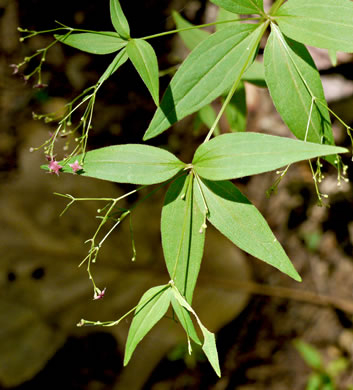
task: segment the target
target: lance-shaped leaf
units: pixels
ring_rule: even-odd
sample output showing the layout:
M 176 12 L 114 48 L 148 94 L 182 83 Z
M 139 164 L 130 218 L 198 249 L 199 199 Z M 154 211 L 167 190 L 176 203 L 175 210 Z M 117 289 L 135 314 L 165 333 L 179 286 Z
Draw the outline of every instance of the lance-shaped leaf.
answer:
M 231 22 L 236 23 L 238 23 L 239 17 L 238 15 L 231 12 L 223 8 L 219 8 L 217 18 L 217 22 L 221 22 L 227 21 L 227 23 L 221 23 L 216 25 L 216 30 L 218 31 L 225 28 L 229 27 Z
M 140 39 L 131 39 L 128 43 L 126 48 L 128 56 L 150 92 L 155 103 L 158 107 L 159 101 L 159 74 L 157 57 L 153 48 L 149 43 L 144 40 Z
M 243 250 L 255 257 L 269 264 L 298 281 L 302 280 L 301 279 L 281 246 L 272 232 L 266 221 L 259 211 L 249 201 L 231 182 L 225 181 L 216 182 L 204 180 L 195 181 L 195 197 L 200 207 L 203 207 L 205 201 L 208 209 L 208 219 L 216 228 L 236 245 Z
M 251 83 L 259 87 L 265 87 L 267 86 L 265 78 L 265 72 L 264 63 L 259 61 L 254 61 L 244 74 L 242 78 L 243 80 Z
M 198 324 L 204 337 L 202 348 L 205 354 L 216 373 L 220 378 L 221 374 L 220 369 L 217 349 L 215 339 L 215 335 L 208 330 L 202 323 L 196 313 L 190 305 L 180 293 L 177 288 L 173 285 L 173 291 L 175 299 L 179 302 L 179 304 L 195 316 Z
M 193 50 L 197 45 L 205 39 L 209 37 L 210 33 L 204 30 L 198 29 L 193 29 L 184 31 L 180 31 L 179 34 L 185 44 L 189 50 Z M 177 12 L 173 10 L 172 14 L 174 21 L 176 25 L 177 29 L 182 29 L 187 28 L 194 27 L 194 25 L 185 19 Z
M 264 71 L 264 67 L 263 63 L 258 61 L 254 61 L 249 67 L 243 75 L 242 79 L 249 82 L 261 87 L 266 87 L 266 84 Z M 193 50 L 197 45 L 210 36 L 210 33 L 204 30 L 198 29 L 194 29 L 190 30 L 178 32 L 186 46 L 189 50 Z M 233 22 L 229 22 L 216 25 L 217 31 L 227 28 L 233 23 L 237 23 L 238 16 L 220 7 L 218 14 L 217 21 L 226 21 L 230 20 Z M 194 25 L 186 20 L 177 12 L 173 11 L 173 17 L 177 27 L 179 29 L 194 27 Z
M 335 67 L 337 66 L 337 54 L 336 50 L 332 49 L 329 49 L 328 52 L 332 66 Z
M 121 37 L 125 39 L 129 39 L 130 37 L 130 30 L 128 22 L 124 14 L 120 4 L 119 0 L 110 0 L 110 8 L 111 20 L 113 25 L 115 29 Z
M 291 40 L 283 36 L 277 26 L 272 25 L 272 30 L 265 49 L 264 59 L 265 67 L 265 75 L 268 87 L 273 101 L 277 109 L 284 121 L 295 136 L 299 139 L 317 143 L 334 144 L 334 140 L 331 125 L 330 116 L 326 107 L 315 100 L 317 99 L 324 103 L 326 102 L 320 76 L 312 59 L 310 54 L 303 44 Z M 329 160 L 333 163 L 335 156 Z
M 79 172 L 80 175 L 121 183 L 144 184 L 153 184 L 162 182 L 168 180 L 185 167 L 185 164 L 168 151 L 158 148 L 152 146 L 135 144 L 127 144 L 102 148 L 87 152 L 84 157 L 83 170 Z M 63 171 L 69 173 L 74 173 L 69 165 L 76 161 L 80 161 L 82 156 L 77 156 L 70 159 L 63 167 Z
M 353 2 L 349 0 L 288 0 L 276 13 L 275 18 L 282 32 L 289 37 L 305 44 L 322 48 L 333 49 L 337 51 L 353 52 Z
M 189 338 L 193 340 L 196 344 L 201 345 L 201 342 L 198 336 L 191 318 L 189 313 L 175 298 L 173 294 L 171 296 L 171 303 L 174 311 L 180 323 L 183 327 L 188 337 Z
M 246 130 L 247 117 L 246 94 L 244 83 L 241 83 L 236 91 L 232 97 L 229 103 L 226 108 L 225 113 L 227 119 L 230 126 L 231 131 L 236 132 L 242 132 Z
M 239 14 L 249 14 L 253 13 L 262 14 L 264 13 L 263 4 L 263 0 L 210 0 L 215 4 L 231 12 Z
M 171 185 L 167 192 L 164 205 L 162 210 L 161 225 L 162 243 L 164 255 L 169 274 L 182 295 L 186 297 L 187 301 L 191 303 L 194 290 L 199 272 L 203 254 L 205 235 L 202 228 L 204 221 L 204 216 L 201 212 L 194 199 L 193 190 L 193 176 L 189 174 L 176 179 Z
M 198 112 L 195 118 L 194 124 L 194 128 L 196 132 L 199 130 L 201 125 L 203 124 L 207 126 L 210 129 L 214 123 L 216 119 L 216 113 L 212 106 L 212 105 L 209 104 L 201 108 Z M 218 135 L 220 134 L 220 129 L 218 125 L 217 123 L 217 125 L 214 132 L 217 136 Z
M 100 78 L 97 84 L 101 84 L 107 80 L 111 75 L 119 69 L 119 67 L 123 65 L 128 59 L 125 49 L 123 49 L 118 53 L 114 59 Z
M 274 170 L 292 163 L 317 157 L 340 153 L 347 152 L 345 148 L 327 145 L 323 145 L 296 140 L 288 138 L 248 132 L 242 133 L 225 134 L 214 138 L 208 142 L 204 143 L 196 150 L 193 161 L 194 170 L 201 176 L 207 179 L 214 180 L 223 180 L 232 179 Z
M 87 33 L 73 33 L 69 35 L 54 35 L 55 39 L 69 46 L 73 47 L 82 51 L 94 54 L 109 54 L 117 51 L 126 46 L 126 42 L 118 36 L 118 34 L 111 32 L 91 32 Z
M 170 305 L 172 289 L 167 285 L 162 285 L 150 289 L 144 294 L 139 302 L 134 314 L 134 317 L 130 326 L 125 349 L 124 366 L 127 365 L 137 345 L 152 328 L 166 313 Z
M 144 136 L 144 140 L 157 136 L 177 121 L 198 110 L 218 97 L 236 81 L 253 61 L 258 45 L 264 30 L 263 26 L 242 24 L 231 26 L 215 33 L 201 43 L 193 50 L 180 67 L 171 81 L 157 110 Z

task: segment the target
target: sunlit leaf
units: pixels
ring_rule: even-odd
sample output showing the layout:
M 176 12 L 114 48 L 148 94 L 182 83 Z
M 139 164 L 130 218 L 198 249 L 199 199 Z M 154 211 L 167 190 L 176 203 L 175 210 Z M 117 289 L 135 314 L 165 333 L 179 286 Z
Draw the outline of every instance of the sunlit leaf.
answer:
M 274 170 L 295 162 L 299 161 L 327 155 L 348 152 L 345 148 L 327 145 L 323 145 L 296 140 L 288 138 L 256 133 L 247 132 L 243 133 L 224 134 L 214 138 L 208 142 L 201 144 L 194 154 L 193 165 L 196 172 L 201 176 L 207 179 L 214 180 L 223 180 L 232 179 Z
M 211 102 L 229 88 L 242 74 L 253 61 L 259 41 L 263 33 L 263 27 L 251 24 L 240 24 L 231 26 L 215 33 L 198 45 L 190 54 L 175 74 L 144 136 L 144 140 L 154 137 L 166 130 L 174 123 L 186 116 L 198 110 L 205 105 Z
M 349 0 L 319 0 L 288 0 L 276 13 L 275 18 L 282 32 L 289 37 L 305 44 L 328 49 L 333 49 L 337 51 L 353 52 L 353 2 Z
M 212 106 L 212 105 L 209 104 L 201 108 L 198 112 L 196 117 L 195 118 L 194 124 L 195 130 L 199 130 L 200 127 L 203 123 L 209 129 L 211 128 L 216 119 L 216 113 Z M 214 132 L 216 135 L 220 134 L 220 130 L 218 125 L 217 125 Z
M 204 207 L 204 201 L 206 202 L 208 210 L 208 219 L 216 228 L 241 249 L 278 269 L 296 280 L 301 281 L 300 277 L 262 215 L 236 187 L 235 185 L 227 181 L 214 182 L 205 180 L 198 180 L 195 184 L 195 196 L 200 208 Z
M 184 31 L 180 31 L 179 34 L 185 44 L 189 50 L 193 50 L 196 46 L 210 35 L 207 31 L 200 29 L 193 29 Z M 194 25 L 185 19 L 177 12 L 173 11 L 172 15 L 176 25 L 177 29 L 181 29 L 193 27 Z
M 253 13 L 262 14 L 264 13 L 263 6 L 263 0 L 210 0 L 215 4 L 231 12 L 239 14 L 249 14 Z
M 79 174 L 85 176 L 121 183 L 146 184 L 154 184 L 168 180 L 186 166 L 172 154 L 165 150 L 151 146 L 135 144 L 127 144 L 102 148 L 93 150 L 86 153 L 84 158 L 83 169 Z M 69 160 L 63 167 L 63 172 L 69 173 L 73 173 L 73 169 L 68 165 L 80 160 L 82 156 L 76 156 Z M 49 169 L 46 165 L 44 168 Z
M 169 307 L 171 299 L 171 288 L 167 285 L 162 285 L 150 289 L 144 294 L 139 302 L 134 314 L 134 317 L 131 323 L 125 349 L 124 366 L 127 365 L 137 345 L 152 328 L 166 313 Z
M 128 59 L 125 49 L 124 49 L 119 52 L 103 74 L 100 78 L 98 84 L 102 84 L 105 81 L 123 65 Z
M 236 14 L 227 10 L 224 8 L 220 7 L 218 11 L 217 20 L 217 22 L 224 21 L 236 21 L 232 23 L 239 23 L 235 20 L 239 20 L 239 16 Z M 231 22 L 227 23 L 221 23 L 216 25 L 216 30 L 218 31 L 225 28 L 229 27 L 231 24 Z
M 115 29 L 121 37 L 125 39 L 129 39 L 130 35 L 130 30 L 128 22 L 124 14 L 120 4 L 119 0 L 110 0 L 110 8 L 111 20 L 113 25 Z
M 337 54 L 336 50 L 332 49 L 329 49 L 328 52 L 332 66 L 335 67 L 337 66 Z
M 150 92 L 155 103 L 158 107 L 159 101 L 159 74 L 157 57 L 153 48 L 147 41 L 140 39 L 131 39 L 128 43 L 126 49 L 129 57 Z
M 273 101 L 278 111 L 289 128 L 295 136 L 299 139 L 317 143 L 334 144 L 334 140 L 331 125 L 330 116 L 326 107 L 315 100 L 317 99 L 325 104 L 326 102 L 320 76 L 310 55 L 304 45 L 284 37 L 276 26 L 272 24 L 272 30 L 266 46 L 264 56 L 266 81 Z M 335 157 L 331 157 L 330 161 L 334 163 Z
M 174 295 L 171 295 L 171 301 L 173 309 L 180 323 L 184 329 L 189 338 L 195 342 L 196 344 L 201 345 L 201 342 L 198 336 L 193 323 L 190 316 L 189 312 L 175 299 Z
M 191 304 L 193 294 L 200 268 L 204 248 L 205 232 L 200 232 L 204 220 L 204 216 L 195 202 L 193 192 L 193 175 L 184 175 L 173 182 L 167 192 L 164 205 L 162 210 L 161 225 L 162 243 L 164 255 L 170 277 L 174 282 L 181 294 L 186 297 L 187 301 Z
M 118 36 L 118 34 L 111 32 L 96 32 L 92 33 L 91 32 L 87 33 L 73 33 L 69 35 L 54 35 L 57 40 L 69 46 L 73 47 L 82 51 L 94 54 L 109 54 L 117 51 L 126 46 L 126 42 Z
M 265 87 L 267 86 L 265 78 L 265 72 L 264 63 L 259 61 L 254 61 L 247 70 L 244 74 L 242 78 L 245 81 L 247 81 L 259 87 Z
M 199 318 L 196 313 L 190 305 L 175 287 L 173 289 L 175 299 L 180 303 L 181 307 L 182 306 L 195 316 L 196 319 L 204 337 L 202 348 L 205 354 L 216 373 L 220 378 L 221 374 L 220 369 L 217 349 L 215 339 L 215 335 L 208 330 L 201 322 Z
M 247 117 L 246 94 L 244 83 L 240 83 L 238 88 L 232 97 L 229 103 L 226 108 L 225 113 L 227 119 L 230 126 L 231 132 L 242 132 L 246 130 Z

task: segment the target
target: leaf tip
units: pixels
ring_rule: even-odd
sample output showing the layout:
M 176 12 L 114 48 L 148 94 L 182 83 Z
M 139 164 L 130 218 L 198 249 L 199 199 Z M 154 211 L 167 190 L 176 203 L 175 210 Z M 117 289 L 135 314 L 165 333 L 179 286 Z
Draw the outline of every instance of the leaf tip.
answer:
M 294 280 L 298 282 L 302 282 L 302 279 L 300 275 L 296 272 L 294 273 L 291 275 L 290 275 Z
M 148 130 L 147 130 L 144 135 L 142 139 L 144 141 L 146 141 L 150 139 L 151 138 L 152 138 L 149 133 Z
M 125 352 L 124 361 L 123 360 L 123 365 L 125 368 L 128 364 L 130 360 L 132 355 L 130 354 L 132 353 L 129 353 Z

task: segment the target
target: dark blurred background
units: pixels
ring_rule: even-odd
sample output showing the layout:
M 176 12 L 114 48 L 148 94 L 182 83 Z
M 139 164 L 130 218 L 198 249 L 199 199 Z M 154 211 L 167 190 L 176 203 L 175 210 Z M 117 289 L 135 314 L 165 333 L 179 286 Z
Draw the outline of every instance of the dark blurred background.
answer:
M 58 217 L 66 202 L 52 192 L 69 193 L 77 197 L 116 197 L 133 188 L 79 177 L 47 175 L 38 167 L 46 161 L 42 152 L 29 153 L 29 149 L 44 143 L 56 126 L 32 120 L 32 113 L 48 113 L 60 109 L 83 90 L 96 82 L 115 55 L 93 56 L 58 44 L 50 50 L 43 68 L 43 82 L 49 86 L 41 90 L 33 89 L 36 79 L 25 82 L 9 65 L 17 63 L 52 41 L 50 33 L 19 43 L 18 26 L 39 31 L 54 28 L 56 20 L 69 26 L 95 30 L 112 30 L 108 1 L 88 1 L 0 0 L 0 181 L 0 389 L 35 390 L 54 389 L 80 390 L 165 389 L 264 390 L 303 389 L 311 371 L 293 346 L 293 340 L 297 338 L 316 346 L 326 363 L 342 357 L 348 366 L 337 379 L 337 389 L 344 389 L 353 384 L 352 366 L 353 348 L 352 314 L 353 270 L 352 258 L 353 230 L 352 185 L 345 182 L 337 186 L 336 173 L 327 165 L 323 166 L 326 178 L 321 187 L 322 192 L 328 194 L 330 207 L 319 207 L 308 164 L 302 163 L 291 168 L 280 185 L 278 193 L 267 200 L 265 193 L 276 179 L 275 172 L 237 181 L 239 187 L 264 215 L 303 278 L 303 284 L 295 283 L 275 270 L 243 253 L 208 227 L 205 257 L 195 298 L 195 307 L 204 323 L 217 334 L 223 378 L 217 379 L 197 347 L 192 358 L 187 355 L 185 336 L 177 324 L 166 317 L 142 342 L 128 367 L 122 368 L 123 351 L 130 319 L 113 328 L 75 327 L 81 318 L 92 320 L 114 320 L 133 307 L 146 289 L 168 281 L 160 244 L 159 222 L 164 190 L 158 192 L 132 215 L 138 259 L 133 264 L 129 226 L 123 224 L 106 242 L 93 270 L 98 287 L 107 287 L 105 299 L 92 302 L 92 288 L 85 269 L 76 267 L 88 252 L 83 242 L 92 236 L 97 226 L 96 214 L 102 203 L 94 201 L 75 204 L 62 218 Z M 131 65 L 127 62 L 98 92 L 88 148 L 125 143 L 140 143 L 155 108 L 148 92 Z M 120 0 L 129 21 L 133 37 L 145 36 L 174 28 L 171 11 L 176 10 L 195 24 L 214 21 L 218 8 L 207 1 L 155 0 L 140 2 Z M 339 52 L 337 68 L 332 66 L 325 50 L 310 49 L 322 76 L 326 95 L 331 107 L 348 123 L 353 124 L 353 57 Z M 247 84 L 248 130 L 286 136 L 290 134 L 275 111 L 266 90 Z M 154 145 L 165 147 L 187 162 L 207 132 L 206 126 L 194 133 L 192 116 L 150 142 Z M 189 53 L 178 37 L 172 35 L 151 41 L 157 53 L 160 69 L 165 70 L 178 64 Z M 334 132 L 337 144 L 349 147 L 350 142 L 345 130 L 333 121 Z M 317 298 L 318 294 L 332 297 L 333 304 L 329 305 Z M 165 89 L 172 75 L 161 77 L 161 90 Z M 120 205 L 125 208 L 140 198 L 133 197 Z M 36 64 L 35 60 L 24 69 L 27 75 Z M 344 162 L 352 164 L 348 154 Z M 352 179 L 352 168 L 347 174 Z

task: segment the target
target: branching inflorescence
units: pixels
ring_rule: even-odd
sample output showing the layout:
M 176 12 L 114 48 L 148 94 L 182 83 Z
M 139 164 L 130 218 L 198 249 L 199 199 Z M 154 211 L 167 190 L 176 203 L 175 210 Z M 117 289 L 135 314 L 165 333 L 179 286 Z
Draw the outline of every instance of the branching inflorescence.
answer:
M 118 198 L 98 198 L 105 205 L 98 211 L 99 227 L 90 239 L 88 253 L 80 265 L 86 264 L 95 299 L 103 298 L 106 290 L 96 287 L 91 269 L 104 242 L 125 219 L 129 219 L 132 243 L 132 261 L 136 259 L 131 217 L 134 207 L 161 188 L 169 184 L 162 210 L 161 223 L 162 247 L 170 279 L 166 284 L 150 288 L 142 297 L 139 303 L 120 319 L 106 322 L 81 320 L 78 326 L 89 325 L 113 326 L 134 312 L 126 347 L 124 364 L 128 363 L 137 344 L 167 312 L 170 306 L 186 333 L 190 352 L 192 341 L 201 345 L 216 373 L 221 375 L 214 335 L 205 328 L 192 307 L 192 300 L 203 255 L 207 223 L 211 223 L 238 247 L 299 281 L 300 277 L 262 215 L 230 180 L 275 170 L 279 176 L 268 192 L 275 192 L 292 163 L 308 159 L 320 205 L 327 196 L 319 191 L 319 184 L 323 177 L 321 169 L 324 159 L 338 170 L 338 185 L 348 170 L 338 154 L 348 150 L 335 146 L 330 114 L 343 125 L 352 141 L 352 129 L 327 106 L 319 73 L 305 44 L 327 49 L 332 53 L 338 51 L 353 52 L 353 3 L 348 0 L 338 0 L 332 12 L 332 0 L 302 0 L 276 1 L 269 12 L 265 12 L 262 0 L 210 0 L 220 7 L 218 21 L 194 27 L 177 13 L 173 14 L 177 29 L 140 38 L 131 38 L 129 25 L 118 0 L 110 0 L 110 11 L 114 32 L 82 30 L 61 25 L 56 29 L 40 32 L 19 30 L 27 34 L 22 40 L 44 33 L 55 33 L 52 43 L 17 65 L 11 65 L 17 74 L 29 61 L 40 56 L 39 65 L 24 80 L 38 74 L 36 88 L 44 87 L 41 76 L 41 68 L 48 51 L 57 41 L 89 53 L 101 55 L 115 53 L 115 58 L 97 82 L 67 104 L 65 113 L 48 115 L 33 114 L 34 118 L 58 124 L 48 140 L 34 150 L 43 149 L 49 163 L 42 167 L 55 174 L 68 173 L 121 183 L 136 184 L 138 188 Z M 157 108 L 142 140 L 148 140 L 162 133 L 185 116 L 196 113 L 209 128 L 204 141 L 196 150 L 191 162 L 185 163 L 166 150 L 142 144 L 118 145 L 87 151 L 87 141 L 92 124 L 96 96 L 101 86 L 129 59 L 148 89 Z M 276 109 L 297 140 L 246 131 L 246 110 L 244 81 L 268 88 Z M 191 53 L 177 69 L 160 102 L 159 96 L 159 73 L 157 57 L 148 40 L 179 32 Z M 117 207 L 119 201 L 147 186 L 160 184 L 129 210 Z M 56 139 L 67 136 L 63 159 L 56 160 Z M 260 43 L 269 28 L 270 32 L 264 51 L 264 62 L 256 61 Z M 74 203 L 93 199 L 56 194 L 70 200 L 62 214 Z M 221 135 L 219 124 L 221 117 L 228 121 L 230 133 Z M 223 104 L 217 114 L 210 104 L 219 97 Z M 217 30 L 212 34 L 199 28 L 213 25 Z M 84 113 L 77 122 L 72 119 L 84 107 Z M 194 327 L 197 323 L 203 336 L 202 342 Z M 312 164 L 310 159 L 316 159 L 316 169 Z M 256 15 L 242 18 L 238 15 Z

